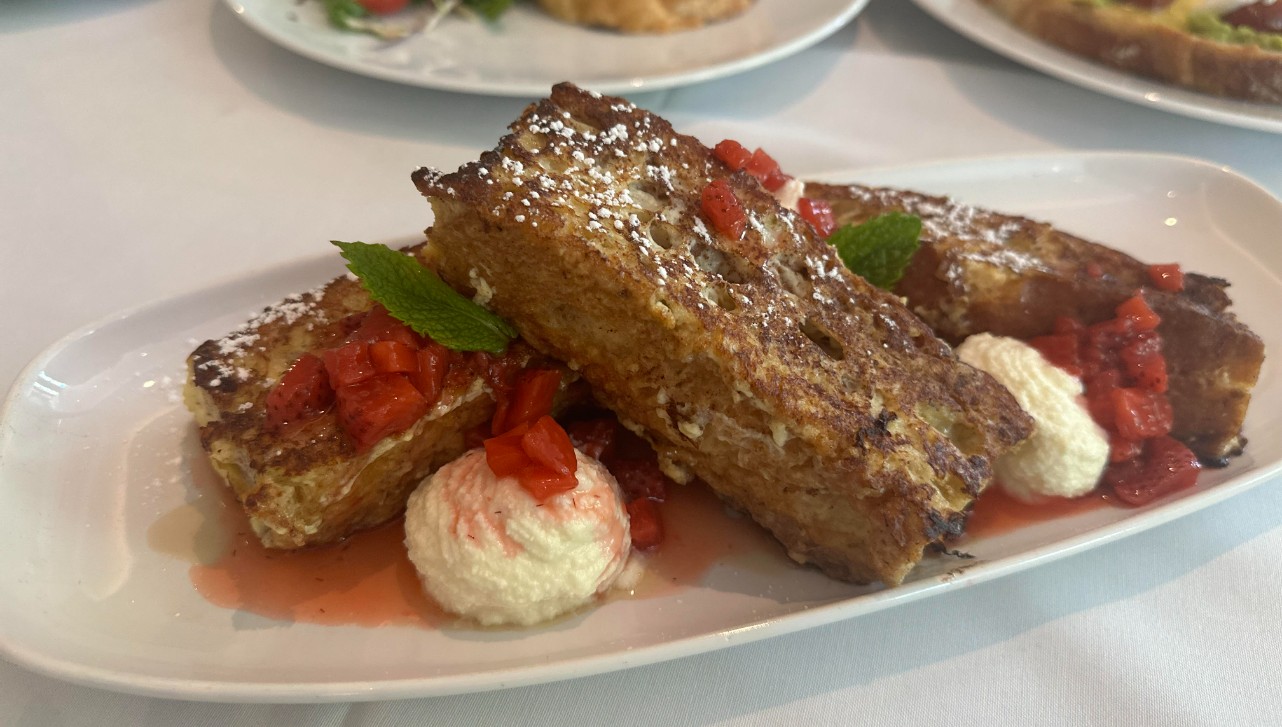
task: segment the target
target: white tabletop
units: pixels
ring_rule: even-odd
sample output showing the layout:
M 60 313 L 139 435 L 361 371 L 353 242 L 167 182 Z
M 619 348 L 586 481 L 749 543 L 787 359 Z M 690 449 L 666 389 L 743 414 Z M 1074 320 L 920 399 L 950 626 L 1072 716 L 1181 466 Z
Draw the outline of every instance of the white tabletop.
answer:
M 107 314 L 320 252 L 327 239 L 385 239 L 422 230 L 429 212 L 407 177 L 419 165 L 453 168 L 492 144 L 525 101 L 436 92 L 367 79 L 305 60 L 259 37 L 214 0 L 18 1 L 0 14 L 0 234 L 3 238 L 0 292 L 6 344 L 0 348 L 0 387 L 7 388 L 30 359 L 65 333 Z M 0 661 L 0 723 L 121 725 L 224 724 L 725 724 L 1277 724 L 1282 695 L 1271 683 L 1282 670 L 1282 525 L 1282 483 L 1273 481 L 1222 504 L 1128 539 L 1026 572 L 826 627 L 652 666 L 542 686 L 413 701 L 307 706 L 234 705 L 169 702 L 66 684 Z M 1282 196 L 1282 137 L 1174 116 L 1092 93 L 1025 69 L 958 37 L 904 0 L 877 0 L 856 21 L 813 49 L 753 72 L 668 92 L 640 94 L 633 99 L 708 141 L 732 136 L 765 146 L 799 177 L 851 167 L 1032 151 L 1119 149 L 1188 154 L 1231 166 Z

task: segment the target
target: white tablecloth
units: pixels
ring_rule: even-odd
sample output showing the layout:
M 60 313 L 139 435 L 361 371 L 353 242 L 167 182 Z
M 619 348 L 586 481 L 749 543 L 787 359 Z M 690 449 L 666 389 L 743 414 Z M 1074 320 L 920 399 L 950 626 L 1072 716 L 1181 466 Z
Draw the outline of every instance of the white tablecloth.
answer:
M 397 238 L 423 228 L 428 209 L 407 180 L 415 166 L 454 167 L 493 143 L 524 101 L 433 92 L 363 78 L 305 60 L 259 37 L 214 0 L 16 0 L 0 12 L 0 250 L 0 296 L 5 344 L 0 350 L 0 386 L 8 387 L 25 363 L 60 336 L 103 315 L 319 252 L 317 240 Z M 1237 498 L 1137 536 L 1024 573 L 826 627 L 648 667 L 542 686 L 413 701 L 306 706 L 201 704 L 152 699 L 66 684 L 0 661 L 0 723 L 29 725 L 317 724 L 322 725 L 602 724 L 745 725 L 788 724 L 1280 724 L 1282 697 L 1273 682 L 1282 671 L 1282 526 L 1282 483 L 1273 481 Z M 1018 66 L 953 34 L 904 0 L 876 0 L 858 20 L 814 48 L 754 72 L 673 91 L 639 94 L 633 99 L 708 141 L 731 136 L 762 144 L 799 176 L 850 167 L 1031 151 L 1122 149 L 1179 153 L 1228 164 L 1282 195 L 1282 137 L 1169 115 L 1079 89 Z

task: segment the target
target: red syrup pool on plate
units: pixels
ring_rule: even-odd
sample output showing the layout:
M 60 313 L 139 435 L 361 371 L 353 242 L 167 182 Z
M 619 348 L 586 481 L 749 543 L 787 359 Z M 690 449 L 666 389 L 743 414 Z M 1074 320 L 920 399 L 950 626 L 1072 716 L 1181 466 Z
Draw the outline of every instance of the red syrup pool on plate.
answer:
M 188 574 L 193 587 L 209 602 L 220 607 L 248 612 L 277 620 L 335 626 L 405 626 L 437 629 L 456 622 L 424 594 L 403 543 L 403 521 L 399 518 L 380 527 L 351 536 L 341 543 L 298 551 L 269 550 L 259 544 L 237 502 L 204 462 L 195 478 L 200 504 L 181 508 L 159 519 L 148 533 L 153 549 L 193 560 Z M 666 536 L 658 550 L 644 555 L 644 573 L 631 591 L 614 590 L 606 600 L 655 598 L 698 585 L 714 564 L 725 564 L 737 568 L 792 567 L 778 544 L 749 518 L 732 515 L 715 495 L 701 484 L 669 487 L 668 499 L 661 507 Z
M 1113 498 L 1098 490 L 1078 498 L 1047 498 L 1041 502 L 1030 504 L 1017 499 L 1006 493 L 1004 489 L 994 484 L 985 490 L 976 501 L 966 527 L 966 537 L 992 537 L 1050 520 L 1071 516 L 1118 504 Z

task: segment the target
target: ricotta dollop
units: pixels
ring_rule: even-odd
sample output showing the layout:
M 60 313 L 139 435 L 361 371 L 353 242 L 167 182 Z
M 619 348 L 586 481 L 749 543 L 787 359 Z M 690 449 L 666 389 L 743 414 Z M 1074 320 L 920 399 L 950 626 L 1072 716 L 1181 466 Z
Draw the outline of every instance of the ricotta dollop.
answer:
M 629 522 L 615 479 L 599 462 L 578 452 L 577 487 L 538 502 L 511 477 L 497 478 L 488 466 L 484 451 L 477 448 L 441 468 L 418 487 L 409 499 L 405 521 L 407 550 L 426 591 L 443 609 L 487 625 L 532 625 L 575 610 L 611 587 L 625 568 L 631 548 Z
M 1106 433 L 1096 424 L 1082 402 L 1083 385 L 1080 380 L 1050 363 L 1035 349 L 1020 340 L 986 334 L 970 336 L 956 350 L 961 360 L 988 373 L 1009 389 L 1020 405 L 1036 421 L 1033 435 L 997 460 L 994 467 L 997 482 L 1015 498 L 1030 502 L 1049 496 L 1070 498 L 1083 495 L 1094 489 L 1108 461 L 1109 445 Z

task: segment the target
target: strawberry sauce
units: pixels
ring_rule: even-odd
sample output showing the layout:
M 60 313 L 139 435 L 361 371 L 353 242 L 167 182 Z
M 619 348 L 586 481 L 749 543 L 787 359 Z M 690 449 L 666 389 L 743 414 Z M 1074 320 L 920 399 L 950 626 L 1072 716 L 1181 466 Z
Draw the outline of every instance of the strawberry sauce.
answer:
M 1098 490 L 1079 498 L 1047 498 L 1043 501 L 1033 504 L 1026 503 L 1009 495 L 1000 487 L 994 484 L 984 491 L 977 500 L 966 527 L 966 537 L 971 538 L 982 538 L 1000 535 L 1031 525 L 1059 518 L 1069 517 L 1116 504 L 1113 497 Z
M 455 620 L 423 594 L 415 569 L 407 557 L 403 541 L 403 522 L 399 519 L 336 544 L 299 551 L 268 550 L 257 542 L 239 505 L 204 463 L 194 476 L 197 500 L 162 517 L 148 530 L 151 548 L 192 562 L 188 574 L 194 588 L 211 604 L 283 621 L 339 626 L 407 626 L 432 629 L 448 626 Z M 615 589 L 607 599 L 660 597 L 697 585 L 714 564 L 750 569 L 764 562 L 786 562 L 786 556 L 769 535 L 749 519 L 729 514 L 719 499 L 701 484 L 671 487 L 662 508 L 667 534 L 662 547 L 643 556 L 644 574 L 631 592 Z

